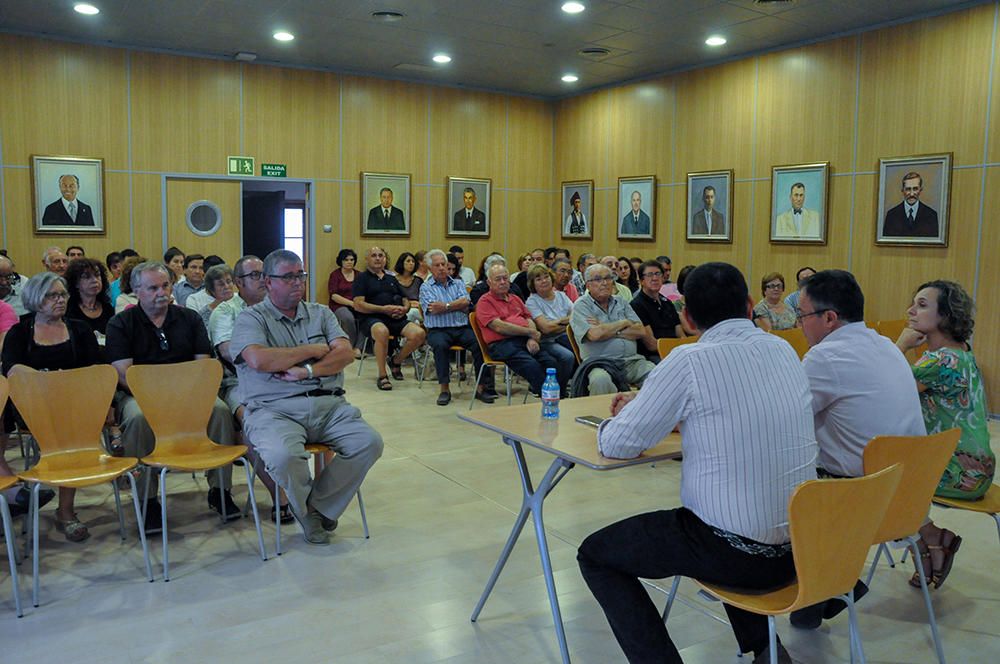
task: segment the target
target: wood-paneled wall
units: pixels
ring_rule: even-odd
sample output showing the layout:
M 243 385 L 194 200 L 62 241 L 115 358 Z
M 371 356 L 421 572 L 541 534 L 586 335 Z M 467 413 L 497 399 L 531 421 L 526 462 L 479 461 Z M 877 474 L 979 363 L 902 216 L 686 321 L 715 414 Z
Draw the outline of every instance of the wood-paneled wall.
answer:
M 987 221 L 1000 202 L 1000 158 L 997 2 L 929 19 L 599 91 L 556 102 L 338 74 L 73 44 L 0 34 L 0 212 L 4 244 L 26 273 L 33 272 L 44 246 L 72 243 L 67 236 L 36 236 L 32 231 L 30 155 L 71 154 L 104 158 L 107 233 L 81 241 L 94 256 L 129 245 L 152 257 L 164 251 L 163 209 L 167 209 L 167 236 L 188 250 L 239 251 L 239 213 L 226 211 L 223 231 L 204 243 L 188 237 L 179 213 L 186 199 L 213 190 L 229 210 L 237 205 L 232 187 L 162 177 L 166 174 L 224 175 L 226 155 L 241 154 L 288 165 L 288 177 L 311 180 L 312 227 L 316 249 L 309 268 L 318 275 L 316 299 L 325 299 L 325 277 L 343 245 L 361 251 L 376 240 L 360 237 L 362 170 L 411 174 L 411 237 L 380 241 L 390 253 L 455 243 L 445 236 L 447 176 L 485 177 L 493 180 L 492 235 L 488 240 L 460 240 L 470 265 L 494 248 L 512 256 L 533 247 L 564 243 L 576 255 L 583 251 L 647 256 L 668 253 L 676 265 L 726 259 L 744 270 L 752 286 L 768 270 L 780 270 L 790 282 L 799 265 L 846 267 L 856 273 L 866 292 L 870 319 L 900 317 L 919 281 L 942 277 L 958 280 L 977 295 L 979 307 L 976 352 L 988 380 L 993 411 L 1000 411 L 1000 292 L 992 287 L 1000 276 L 1000 229 Z M 948 248 L 876 247 L 873 242 L 878 158 L 935 152 L 955 153 Z M 767 238 L 772 165 L 830 161 L 829 242 L 824 246 L 772 245 Z M 686 173 L 731 168 L 735 174 L 732 244 L 696 244 L 685 241 Z M 615 236 L 618 177 L 649 174 L 657 175 L 656 242 L 619 242 Z M 594 241 L 559 240 L 560 181 L 594 179 Z
M 930 19 L 654 79 L 561 101 L 556 109 L 556 181 L 595 179 L 594 243 L 602 253 L 649 256 L 667 252 L 677 267 L 712 260 L 730 261 L 744 271 L 756 296 L 761 276 L 773 269 L 783 273 L 790 286 L 798 266 L 847 268 L 855 273 L 866 294 L 867 319 L 902 318 L 916 285 L 936 277 L 957 280 L 977 296 L 976 356 L 986 377 L 992 412 L 1000 412 L 1000 288 L 1000 229 L 989 221 L 1000 204 L 1000 129 L 997 2 Z M 874 241 L 878 158 L 940 152 L 955 153 L 948 248 L 875 247 Z M 769 237 L 771 166 L 830 161 L 829 236 L 825 246 L 770 244 Z M 686 173 L 731 168 L 735 171 L 733 244 L 702 244 L 686 242 Z M 618 177 L 650 173 L 658 175 L 656 243 L 618 242 L 615 236 Z

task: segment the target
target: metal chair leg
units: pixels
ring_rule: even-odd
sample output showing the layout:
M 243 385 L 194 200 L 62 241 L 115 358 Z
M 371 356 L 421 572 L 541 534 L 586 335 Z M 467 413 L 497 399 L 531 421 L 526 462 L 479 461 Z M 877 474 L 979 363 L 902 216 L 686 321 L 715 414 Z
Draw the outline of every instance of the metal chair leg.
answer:
M 277 518 L 275 523 L 276 529 L 276 556 L 282 556 L 281 536 L 281 527 L 280 508 L 278 509 Z M 280 488 L 276 482 L 274 483 L 273 500 L 274 506 L 279 506 L 280 497 L 279 496 Z
M 916 565 L 921 584 L 921 589 L 924 601 L 928 614 L 928 618 L 936 653 L 940 664 L 945 664 L 945 659 L 943 651 L 943 647 L 938 630 L 935 616 L 922 564 Z M 919 560 L 919 551 L 916 537 L 912 537 L 905 538 L 913 552 L 914 560 Z
M 777 653 L 777 641 L 775 620 L 774 616 L 768 616 L 769 648 L 769 652 L 770 664 L 778 664 Z
M 998 537 L 1000 537 L 1000 515 L 996 514 L 992 514 L 993 518 L 995 519 L 998 531 Z
M 361 349 L 361 356 L 359 362 L 358 375 L 360 378 L 362 371 L 364 362 L 366 358 L 367 353 L 368 343 L 371 339 L 371 337 L 365 337 Z
M 472 393 L 470 400 L 469 409 L 471 411 L 475 401 L 476 394 L 481 383 L 483 378 L 484 372 L 488 365 L 484 363 L 480 368 L 477 374 L 477 380 L 475 385 L 473 386 Z M 509 396 L 508 398 L 508 405 L 509 403 Z
M 866 664 L 866 660 L 858 627 L 856 607 L 854 601 L 853 590 L 842 596 L 848 605 L 849 619 L 849 623 L 852 644 L 851 659 L 853 663 L 856 649 L 860 664 Z
M 667 597 L 667 601 L 664 608 L 662 616 L 662 621 L 666 624 L 670 612 L 675 598 L 678 591 L 679 585 L 681 579 L 681 575 L 675 575 L 673 579 L 672 585 Z
M 366 515 L 364 504 L 360 488 L 356 494 L 357 498 L 362 521 L 364 536 L 366 539 L 370 539 L 370 535 Z
M 32 492 L 29 510 L 31 515 L 32 525 L 32 555 L 33 589 L 32 600 L 33 606 L 37 608 L 39 605 L 39 525 L 38 521 L 39 513 L 39 497 L 40 483 L 35 482 L 32 488 Z
M 4 533 L 11 577 L 12 589 L 17 618 L 23 617 L 23 612 L 20 598 L 18 581 L 17 566 L 17 562 L 15 553 L 14 536 L 8 504 L 5 497 L 0 492 L 0 516 L 2 516 Z
M 124 520 L 121 503 L 120 492 L 117 483 L 117 478 L 111 481 L 119 522 L 120 538 L 124 542 L 126 538 Z
M 167 516 L 167 499 L 166 476 L 169 468 L 163 468 L 160 472 L 161 510 L 162 545 L 163 561 L 163 574 L 165 582 L 169 582 L 168 537 Z
M 154 580 L 148 547 L 148 542 L 145 534 L 143 513 L 144 509 L 140 507 L 139 495 L 137 489 L 137 483 L 135 478 L 131 472 L 126 473 L 130 481 L 134 510 L 136 515 L 141 544 L 143 551 L 145 565 L 149 582 L 153 582 Z
M 254 477 L 248 457 L 243 457 L 244 465 L 247 477 L 249 500 L 253 513 L 260 551 L 262 561 L 266 561 L 267 557 L 263 537 L 258 508 L 255 500 L 253 483 Z M 280 512 L 277 516 L 280 522 Z

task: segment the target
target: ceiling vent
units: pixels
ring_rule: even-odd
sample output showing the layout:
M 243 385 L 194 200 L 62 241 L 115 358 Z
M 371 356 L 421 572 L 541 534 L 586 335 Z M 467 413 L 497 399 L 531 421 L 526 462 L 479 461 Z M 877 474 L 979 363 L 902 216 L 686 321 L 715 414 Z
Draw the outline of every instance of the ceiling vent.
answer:
M 753 0 L 755 5 L 766 6 L 773 6 L 788 5 L 795 4 L 796 0 Z
M 608 57 L 611 53 L 609 49 L 601 47 L 587 47 L 577 51 L 577 54 L 585 58 L 596 60 L 600 60 Z

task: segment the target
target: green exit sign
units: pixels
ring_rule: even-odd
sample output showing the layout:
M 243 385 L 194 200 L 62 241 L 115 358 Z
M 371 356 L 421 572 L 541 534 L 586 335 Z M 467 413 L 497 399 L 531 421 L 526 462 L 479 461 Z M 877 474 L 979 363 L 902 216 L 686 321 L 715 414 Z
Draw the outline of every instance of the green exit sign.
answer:
M 254 158 L 241 156 L 228 156 L 227 161 L 229 175 L 236 175 L 253 176 L 254 172 Z
M 284 178 L 287 177 L 287 168 L 285 164 L 271 164 L 263 163 L 261 166 L 261 176 L 266 177 Z

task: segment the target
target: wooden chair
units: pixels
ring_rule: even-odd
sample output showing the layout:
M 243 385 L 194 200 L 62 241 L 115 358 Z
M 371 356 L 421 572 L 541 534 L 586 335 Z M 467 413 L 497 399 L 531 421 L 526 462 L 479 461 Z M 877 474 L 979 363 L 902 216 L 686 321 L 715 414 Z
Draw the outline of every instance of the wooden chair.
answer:
M 477 375 L 477 379 L 472 391 L 472 395 L 470 402 L 469 410 L 471 410 L 474 404 L 476 395 L 476 391 L 482 380 L 483 374 L 487 366 L 500 367 L 504 368 L 507 400 L 507 405 L 511 405 L 511 371 L 505 362 L 491 358 L 477 321 L 475 312 L 470 312 L 469 317 L 470 325 L 474 333 L 483 358 L 483 363 Z M 524 400 L 525 403 L 530 392 L 526 390 Z
M 566 333 L 568 338 L 578 366 L 583 363 L 583 361 L 578 342 L 577 341 L 570 325 L 567 325 Z
M 895 343 L 909 322 L 905 319 L 897 319 L 895 320 L 880 320 L 875 323 L 875 329 L 879 334 L 888 338 Z M 916 361 L 927 349 L 926 343 L 921 345 L 905 354 L 908 360 L 912 363 Z
M 687 337 L 675 338 L 662 338 L 657 340 L 657 349 L 661 360 L 667 356 L 673 349 L 679 346 L 691 343 L 696 343 L 701 336 L 685 336 Z
M 785 330 L 771 330 L 770 333 L 782 338 L 790 344 L 796 352 L 800 360 L 801 360 L 809 349 L 809 345 L 802 328 L 792 328 Z
M 118 508 L 120 536 L 125 539 L 124 524 L 116 480 L 123 475 L 129 478 L 148 579 L 152 583 L 153 577 L 136 483 L 131 471 L 138 466 L 138 460 L 130 457 L 111 457 L 101 445 L 101 432 L 117 386 L 117 372 L 109 365 L 96 365 L 89 367 L 63 371 L 40 372 L 25 368 L 10 376 L 11 398 L 32 432 L 41 452 L 38 463 L 17 476 L 32 485 L 31 507 L 33 566 L 33 606 L 39 606 L 39 489 L 43 484 L 56 487 L 81 488 L 111 482 Z
M 981 500 L 965 500 L 933 496 L 933 503 L 942 507 L 958 509 L 987 514 L 991 515 L 995 520 L 998 530 L 998 536 L 1000 536 L 1000 485 L 993 484 Z
M 262 561 L 267 559 L 264 545 L 259 516 L 253 493 L 253 476 L 245 445 L 219 445 L 208 439 L 206 432 L 222 376 L 222 365 L 213 358 L 172 364 L 150 365 L 132 365 L 126 372 L 127 382 L 155 436 L 156 444 L 152 453 L 140 460 L 148 467 L 159 469 L 160 475 L 163 564 L 164 581 L 169 581 L 166 475 L 168 471 L 195 472 L 218 469 L 221 476 L 222 468 L 239 459 L 243 460 Z M 226 505 L 223 497 L 220 504 Z
M 861 662 L 865 662 L 853 597 L 853 586 L 863 570 L 866 557 L 902 475 L 902 467 L 895 465 L 872 475 L 851 479 L 810 480 L 803 483 L 794 491 L 789 504 L 789 525 L 796 580 L 784 587 L 770 592 L 742 591 L 699 582 L 700 586 L 725 603 L 751 612 L 768 616 L 770 663 L 777 664 L 776 630 L 774 617 L 836 597 L 844 599 L 848 606 L 852 663 L 856 652 Z M 681 577 L 675 577 L 663 615 L 666 622 Z
M 465 346 L 455 345 L 451 345 L 448 350 L 455 353 L 455 360 L 458 371 L 458 385 L 461 386 L 464 366 L 461 360 L 462 353 L 466 351 Z M 426 349 L 418 376 L 418 389 L 422 389 L 422 384 L 426 375 L 427 365 L 433 353 L 433 349 L 427 343 Z
M 898 546 L 909 547 L 916 560 L 920 560 L 918 545 L 918 532 L 926 517 L 929 504 L 942 475 L 957 446 L 961 432 L 956 428 L 938 434 L 923 436 L 880 436 L 871 440 L 865 448 L 863 458 L 865 475 L 873 474 L 898 463 L 903 467 L 902 477 L 873 542 L 879 546 L 865 583 L 870 585 L 882 553 L 894 542 L 901 542 Z M 918 564 L 917 568 L 938 660 L 943 664 L 945 660 L 934 613 L 922 565 Z

